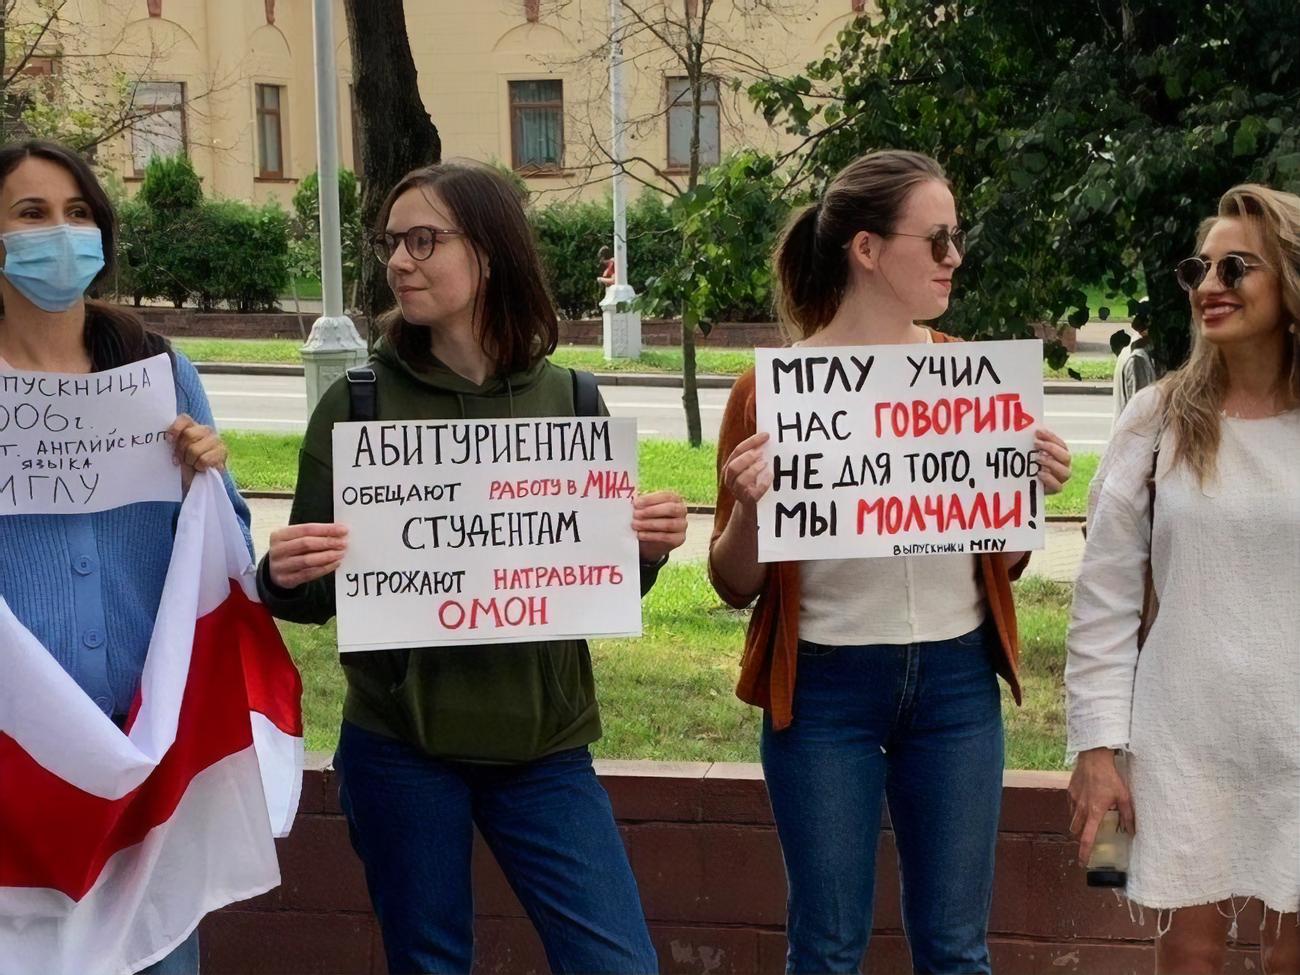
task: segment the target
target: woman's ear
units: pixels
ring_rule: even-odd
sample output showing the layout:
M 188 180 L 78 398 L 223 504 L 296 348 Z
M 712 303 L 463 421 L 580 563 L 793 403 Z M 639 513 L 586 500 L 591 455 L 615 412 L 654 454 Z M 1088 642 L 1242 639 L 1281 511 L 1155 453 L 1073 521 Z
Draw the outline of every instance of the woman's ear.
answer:
M 864 270 L 874 271 L 878 257 L 878 249 L 882 240 L 879 236 L 867 231 L 861 231 L 853 236 L 846 248 L 847 256 L 851 266 L 857 265 Z

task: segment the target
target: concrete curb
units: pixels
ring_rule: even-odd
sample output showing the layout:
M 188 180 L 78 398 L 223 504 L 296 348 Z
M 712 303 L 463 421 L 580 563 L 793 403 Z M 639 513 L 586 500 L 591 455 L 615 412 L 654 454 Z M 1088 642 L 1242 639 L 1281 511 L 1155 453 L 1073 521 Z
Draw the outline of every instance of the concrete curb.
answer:
M 194 363 L 199 374 L 267 376 L 303 376 L 302 366 L 285 364 L 231 363 Z M 680 388 L 684 385 L 682 375 L 663 373 L 595 373 L 600 386 L 616 386 Z M 1112 384 L 1107 381 L 1100 382 L 1048 381 L 1043 386 L 1046 395 L 1112 395 Z M 701 375 L 696 377 L 697 387 L 703 389 L 728 389 L 734 384 L 736 377 L 721 375 Z
M 296 376 L 301 377 L 305 374 L 301 365 L 283 364 L 251 363 L 222 363 L 201 362 L 193 364 L 198 374 L 269 376 Z
M 293 492 L 279 491 L 241 491 L 242 496 L 249 500 L 266 500 L 289 501 L 294 497 Z M 1082 524 L 1085 520 L 1085 516 L 1073 515 L 1053 515 L 1049 514 L 1046 519 L 1048 524 Z M 691 504 L 687 506 L 687 514 L 713 516 L 715 512 L 715 505 Z

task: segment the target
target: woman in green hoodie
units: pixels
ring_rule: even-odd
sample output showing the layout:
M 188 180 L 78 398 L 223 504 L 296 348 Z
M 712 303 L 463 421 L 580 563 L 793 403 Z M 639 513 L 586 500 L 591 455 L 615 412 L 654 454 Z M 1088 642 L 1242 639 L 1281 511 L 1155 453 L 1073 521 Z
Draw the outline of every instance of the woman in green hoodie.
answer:
M 590 656 L 584 640 L 346 654 L 347 692 L 336 762 L 343 808 L 382 930 L 391 972 L 469 972 L 473 953 L 473 911 L 470 868 L 473 828 L 476 824 L 539 931 L 552 969 L 561 972 L 649 972 L 657 968 L 635 884 L 607 797 L 594 773 L 588 746 L 601 735 Z M 576 415 L 574 375 L 545 358 L 557 345 L 557 319 L 517 190 L 495 171 L 478 165 L 439 164 L 411 172 L 388 194 L 373 243 L 397 299 L 375 351 L 364 413 L 378 420 L 482 419 Z M 275 532 L 258 574 L 262 599 L 278 618 L 322 624 L 335 614 L 333 575 L 346 550 L 347 528 L 334 522 L 331 433 L 334 424 L 357 417 L 356 392 L 344 378 L 328 389 L 311 417 L 303 445 L 290 526 Z M 660 492 L 635 498 L 631 518 L 640 543 L 642 593 L 647 592 L 670 551 L 684 541 L 687 511 L 678 494 Z

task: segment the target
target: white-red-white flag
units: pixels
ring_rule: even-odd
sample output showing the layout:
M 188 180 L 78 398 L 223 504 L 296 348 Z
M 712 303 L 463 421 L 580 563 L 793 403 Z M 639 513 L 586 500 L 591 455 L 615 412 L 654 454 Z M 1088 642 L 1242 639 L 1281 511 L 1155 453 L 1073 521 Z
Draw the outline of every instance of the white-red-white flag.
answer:
M 303 764 L 300 677 L 255 588 L 254 570 L 238 520 L 218 474 L 196 475 L 178 518 L 174 548 L 135 706 L 123 733 L 99 710 L 0 598 L 0 975 L 114 975 L 137 971 L 166 955 L 192 932 L 207 912 L 274 888 L 280 880 L 273 837 L 286 835 L 297 809 Z

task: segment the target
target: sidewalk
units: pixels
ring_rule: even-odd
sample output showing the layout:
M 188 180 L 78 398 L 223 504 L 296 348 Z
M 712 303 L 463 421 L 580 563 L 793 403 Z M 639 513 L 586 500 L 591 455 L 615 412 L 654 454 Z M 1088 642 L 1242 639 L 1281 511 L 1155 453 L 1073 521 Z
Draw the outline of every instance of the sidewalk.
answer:
M 1078 523 L 1056 523 L 1047 525 L 1047 550 L 1034 553 L 1027 572 L 1058 582 L 1073 583 L 1083 551 L 1083 537 Z M 250 499 L 249 504 L 253 515 L 252 532 L 255 549 L 259 557 L 267 550 L 271 531 L 287 524 L 291 503 L 286 499 Z M 686 542 L 673 556 L 673 561 L 701 561 L 706 558 L 713 521 L 713 515 L 689 515 Z

